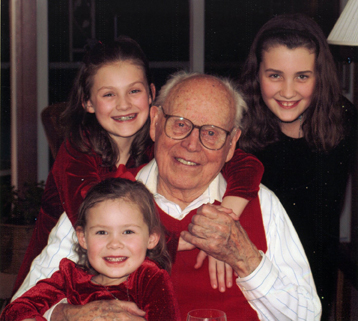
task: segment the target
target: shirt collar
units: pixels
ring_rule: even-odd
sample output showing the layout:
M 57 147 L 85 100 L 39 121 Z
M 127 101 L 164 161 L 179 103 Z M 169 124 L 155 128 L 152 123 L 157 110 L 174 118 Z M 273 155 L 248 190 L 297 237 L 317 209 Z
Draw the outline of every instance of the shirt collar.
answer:
M 182 211 L 180 207 L 173 202 L 168 200 L 163 196 L 157 192 L 158 168 L 155 159 L 150 162 L 139 171 L 136 177 L 137 180 L 142 182 L 153 194 L 156 202 L 161 209 L 169 215 L 175 218 L 180 220 L 184 218 L 190 211 L 199 207 L 204 204 L 213 203 L 217 200 L 217 201 L 221 202 L 224 194 L 226 190 L 226 182 L 221 173 L 219 173 L 211 183 L 202 195 L 192 202 Z

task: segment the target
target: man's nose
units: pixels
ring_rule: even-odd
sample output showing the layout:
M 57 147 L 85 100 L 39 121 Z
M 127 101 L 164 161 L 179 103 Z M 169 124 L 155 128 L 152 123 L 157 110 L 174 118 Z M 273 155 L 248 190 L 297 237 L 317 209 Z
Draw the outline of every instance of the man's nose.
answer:
M 190 134 L 189 136 L 182 140 L 182 146 L 186 148 L 188 151 L 195 152 L 201 150 L 202 147 L 199 136 L 200 136 L 199 130 L 198 128 L 194 128 Z

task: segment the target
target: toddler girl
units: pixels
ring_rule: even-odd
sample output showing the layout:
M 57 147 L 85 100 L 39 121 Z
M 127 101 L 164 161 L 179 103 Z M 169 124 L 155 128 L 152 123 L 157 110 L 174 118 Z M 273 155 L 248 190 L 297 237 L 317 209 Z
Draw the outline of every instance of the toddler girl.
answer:
M 47 309 L 64 298 L 67 298 L 69 304 L 80 305 L 97 300 L 118 300 L 135 302 L 139 308 L 145 311 L 145 320 L 179 320 L 179 312 L 171 281 L 168 272 L 170 268 L 170 261 L 166 246 L 165 238 L 152 195 L 142 183 L 119 178 L 110 178 L 99 183 L 90 190 L 80 208 L 76 231 L 78 242 L 76 249 L 80 258 L 78 264 L 66 258 L 61 261 L 60 270 L 54 273 L 51 278 L 45 279 L 7 306 L 2 315 L 0 320 L 46 320 L 41 316 Z

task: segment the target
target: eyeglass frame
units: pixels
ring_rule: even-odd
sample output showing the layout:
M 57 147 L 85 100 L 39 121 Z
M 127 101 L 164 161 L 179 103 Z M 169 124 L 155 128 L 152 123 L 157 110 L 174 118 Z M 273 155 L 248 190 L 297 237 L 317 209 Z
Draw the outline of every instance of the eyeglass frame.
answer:
M 218 126 L 207 124 L 200 126 L 196 125 L 190 120 L 181 116 L 175 115 L 166 114 L 163 107 L 162 106 L 158 106 L 159 109 L 161 109 L 163 114 L 165 118 L 164 131 L 167 137 L 168 137 L 174 140 L 182 140 L 190 136 L 190 135 L 195 128 L 199 129 L 199 140 L 200 142 L 206 149 L 211 150 L 216 150 L 214 151 L 220 150 L 225 146 L 227 139 L 228 136 L 231 135 L 232 131 L 236 129 L 236 127 L 235 127 L 230 131 L 229 131 Z M 220 148 L 214 149 L 208 147 L 202 142 L 201 135 L 200 135 L 202 127 L 206 127 L 204 126 L 211 126 L 222 130 L 226 133 L 226 137 L 224 142 L 222 146 Z M 192 126 L 191 130 L 187 133 L 187 135 L 182 138 L 174 138 L 168 135 L 166 130 L 166 126 L 167 122 L 170 117 L 176 117 L 189 122 L 193 125 Z

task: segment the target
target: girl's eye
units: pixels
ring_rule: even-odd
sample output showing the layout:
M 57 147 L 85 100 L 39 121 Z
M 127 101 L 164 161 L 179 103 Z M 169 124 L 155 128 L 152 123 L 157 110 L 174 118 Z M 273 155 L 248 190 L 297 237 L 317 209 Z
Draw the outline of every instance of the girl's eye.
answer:
M 114 95 L 111 93 L 108 93 L 104 94 L 104 97 L 111 97 Z
M 305 80 L 309 78 L 307 75 L 300 75 L 298 76 L 299 80 Z
M 99 235 L 105 235 L 108 233 L 106 231 L 100 230 L 102 231 L 97 231 L 96 234 Z
M 272 74 L 270 75 L 269 76 L 269 77 L 275 79 L 277 79 L 281 76 L 278 74 Z
M 122 233 L 128 235 L 128 234 L 132 234 L 135 232 L 131 230 L 126 230 Z
M 129 92 L 131 93 L 138 93 L 142 91 L 139 89 L 134 89 Z

